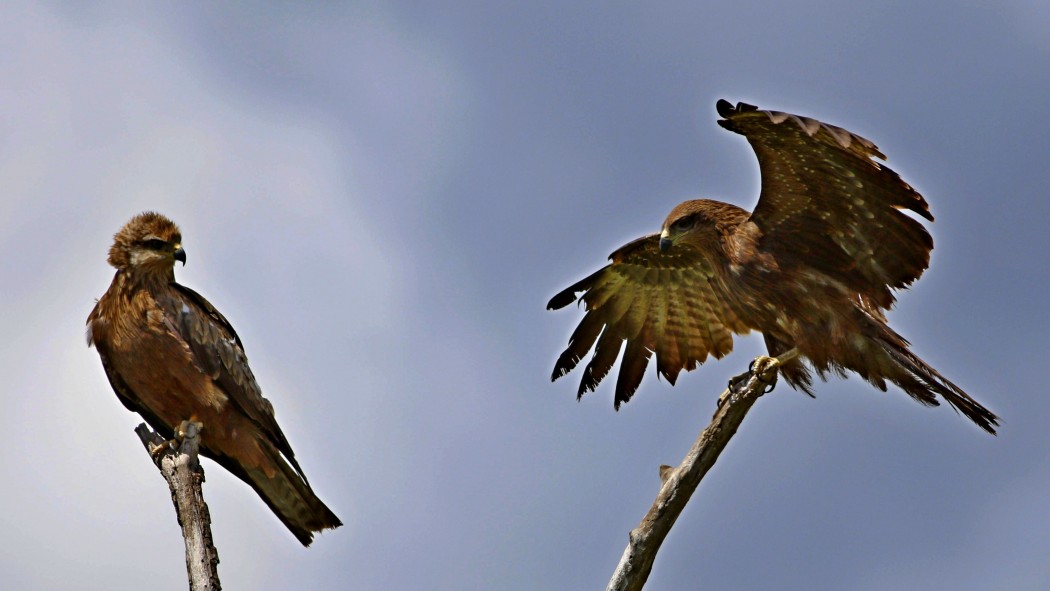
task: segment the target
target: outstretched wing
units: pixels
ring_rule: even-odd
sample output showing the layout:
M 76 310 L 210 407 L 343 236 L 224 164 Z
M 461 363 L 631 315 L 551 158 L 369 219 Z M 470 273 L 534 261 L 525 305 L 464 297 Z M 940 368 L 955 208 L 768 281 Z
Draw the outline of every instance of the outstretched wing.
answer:
M 626 342 L 615 391 L 615 407 L 629 400 L 638 387 L 652 354 L 656 352 L 658 372 L 673 384 L 681 370 L 693 370 L 710 355 L 720 358 L 732 351 L 732 333 L 746 334 L 750 329 L 734 309 L 719 268 L 707 254 L 690 247 L 675 248 L 665 254 L 659 251 L 659 236 L 655 234 L 632 241 L 610 255 L 611 264 L 562 291 L 550 300 L 547 309 L 560 309 L 577 300 L 577 293 L 581 292 L 587 312 L 570 338 L 568 346 L 557 361 L 551 378 L 555 380 L 571 371 L 593 346 L 594 355 L 584 370 L 577 397 L 595 389 L 612 367 Z
M 886 159 L 872 142 L 841 128 L 808 118 L 775 111 L 760 111 L 750 105 L 719 100 L 717 106 L 720 126 L 745 136 L 758 157 L 761 174 L 761 194 L 751 219 L 763 233 L 759 248 L 773 254 L 779 262 L 792 261 L 812 267 L 846 284 L 866 301 L 887 310 L 895 300 L 890 288 L 903 288 L 919 277 L 928 266 L 933 240 L 920 222 L 901 211 L 906 209 L 930 221 L 934 220 L 923 197 L 891 170 L 872 158 Z
M 290 445 L 276 421 L 271 403 L 263 395 L 250 368 L 240 340 L 232 326 L 223 315 L 202 296 L 188 287 L 172 282 L 171 294 L 176 300 L 173 307 L 177 320 L 175 328 L 187 343 L 201 369 L 217 383 L 241 412 L 255 423 L 271 442 L 286 458 L 306 482 L 306 477 L 296 460 Z

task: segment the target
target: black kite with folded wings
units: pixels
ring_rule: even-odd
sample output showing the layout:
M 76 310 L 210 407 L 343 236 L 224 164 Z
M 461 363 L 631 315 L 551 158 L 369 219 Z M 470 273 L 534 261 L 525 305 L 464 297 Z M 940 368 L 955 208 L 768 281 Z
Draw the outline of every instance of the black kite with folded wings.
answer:
M 240 339 L 227 319 L 197 292 L 174 281 L 174 262 L 186 260 L 178 227 L 170 219 L 151 211 L 133 217 L 115 236 L 107 261 L 117 269 L 111 284 L 87 318 L 88 345 L 97 349 L 107 376 L 118 398 L 127 408 L 140 414 L 155 429 L 171 439 L 182 421 L 202 422 L 201 452 L 248 484 L 304 546 L 311 543 L 314 532 L 341 526 L 340 520 L 314 493 L 274 415 L 273 406 L 263 395 L 248 364 Z

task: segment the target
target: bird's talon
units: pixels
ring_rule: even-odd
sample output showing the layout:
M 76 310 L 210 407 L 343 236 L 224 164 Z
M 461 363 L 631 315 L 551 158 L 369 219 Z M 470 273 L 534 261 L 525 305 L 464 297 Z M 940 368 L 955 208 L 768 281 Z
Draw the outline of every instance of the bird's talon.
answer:
M 728 383 L 728 389 L 733 393 L 740 393 L 753 373 L 750 367 L 748 371 L 740 374 L 731 378 Z
M 730 382 L 730 386 L 719 396 L 716 402 L 716 408 L 719 410 L 734 393 L 733 389 L 732 382 Z
M 752 361 L 750 368 L 750 374 L 755 376 L 765 384 L 762 394 L 768 393 L 773 391 L 777 383 L 778 371 L 782 364 L 781 360 L 775 357 L 760 356 Z
M 187 438 L 197 437 L 203 429 L 203 423 L 191 420 L 183 420 L 174 430 L 174 437 L 170 440 L 165 441 L 151 448 L 150 453 L 154 460 L 155 460 L 168 450 L 177 451 Z
M 151 447 L 149 452 L 152 458 L 156 460 L 169 449 L 173 450 L 178 448 L 179 442 L 173 439 L 174 440 L 167 440 L 157 445 Z
M 204 427 L 203 423 L 190 419 L 192 420 L 183 420 L 178 426 L 176 430 L 176 439 L 180 440 L 180 444 L 183 439 L 194 437 L 198 436 Z

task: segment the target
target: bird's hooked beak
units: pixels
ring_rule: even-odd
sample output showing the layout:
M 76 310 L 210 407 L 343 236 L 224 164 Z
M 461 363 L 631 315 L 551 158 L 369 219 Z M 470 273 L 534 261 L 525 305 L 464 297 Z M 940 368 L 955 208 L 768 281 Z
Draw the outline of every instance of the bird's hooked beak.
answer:
M 184 267 L 186 263 L 186 254 L 184 250 L 181 246 L 181 244 L 177 244 L 174 248 L 173 256 L 176 261 L 182 262 Z
M 664 229 L 661 234 L 659 244 L 660 251 L 666 253 L 670 249 L 673 244 L 673 240 L 669 236 L 668 230 Z

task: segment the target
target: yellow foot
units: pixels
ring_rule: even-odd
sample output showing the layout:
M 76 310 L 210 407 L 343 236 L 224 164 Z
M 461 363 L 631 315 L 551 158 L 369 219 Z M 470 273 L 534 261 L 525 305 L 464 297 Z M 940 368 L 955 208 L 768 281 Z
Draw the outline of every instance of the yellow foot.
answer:
M 155 460 L 167 450 L 177 451 L 185 439 L 198 436 L 204 427 L 202 422 L 190 420 L 183 420 L 176 428 L 173 440 L 166 441 L 154 447 L 150 450 L 150 454 Z
M 753 376 L 756 376 L 770 387 L 765 392 L 771 391 L 776 382 L 776 369 L 780 367 L 781 361 L 774 357 L 760 356 L 752 361 L 747 371 L 735 376 L 729 380 L 728 388 L 733 393 L 739 393 Z
M 764 383 L 768 386 L 765 392 L 772 391 L 776 384 L 777 378 L 777 371 L 783 363 L 780 359 L 775 357 L 759 356 L 753 361 L 749 370 L 750 374 L 755 375 Z
M 150 446 L 150 454 L 153 459 L 156 460 L 168 450 L 171 449 L 173 450 L 178 448 L 179 442 L 175 440 L 169 440 L 155 446 Z
M 198 436 L 204 427 L 203 423 L 192 419 L 182 421 L 176 430 L 176 438 L 183 439 Z
M 765 386 L 762 394 L 771 392 L 775 387 L 777 381 L 778 371 L 781 366 L 796 358 L 799 354 L 794 348 L 787 351 L 778 357 L 759 356 L 752 361 L 747 371 L 730 379 L 727 390 L 718 398 L 718 407 L 723 405 L 728 397 L 740 394 L 752 377 L 757 377 Z

